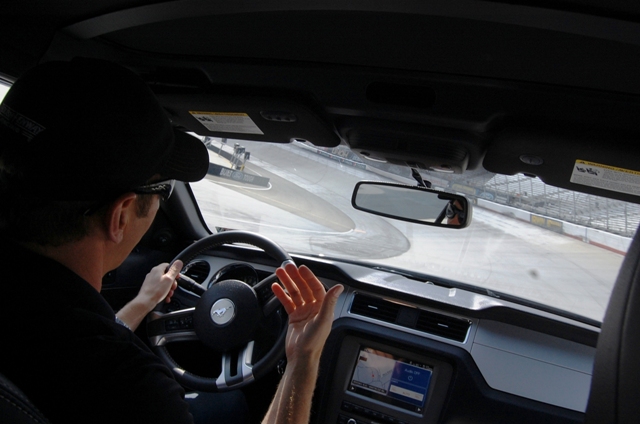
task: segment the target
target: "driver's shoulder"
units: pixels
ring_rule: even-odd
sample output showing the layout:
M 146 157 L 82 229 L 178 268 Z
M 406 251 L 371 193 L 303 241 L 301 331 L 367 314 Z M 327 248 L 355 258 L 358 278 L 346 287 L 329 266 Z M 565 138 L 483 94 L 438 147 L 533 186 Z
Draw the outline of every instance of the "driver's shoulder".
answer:
M 183 403 L 184 391 L 173 378 L 170 371 L 146 346 L 134 333 L 114 322 L 110 322 L 104 317 L 82 310 L 78 310 L 63 317 L 57 316 L 35 332 L 26 331 L 11 343 L 15 345 L 10 349 L 2 349 L 0 364 L 3 372 L 19 383 L 34 401 L 53 416 L 67 416 L 60 409 L 78 408 L 79 403 L 83 405 L 77 412 L 85 416 L 95 410 L 113 419 L 116 415 L 137 409 L 153 415 L 158 408 L 166 415 L 173 416 L 177 413 L 165 409 L 170 406 L 181 412 L 179 416 L 188 417 L 187 408 Z M 154 405 L 149 404 L 149 399 L 154 399 Z M 137 422 L 123 420 L 115 422 Z

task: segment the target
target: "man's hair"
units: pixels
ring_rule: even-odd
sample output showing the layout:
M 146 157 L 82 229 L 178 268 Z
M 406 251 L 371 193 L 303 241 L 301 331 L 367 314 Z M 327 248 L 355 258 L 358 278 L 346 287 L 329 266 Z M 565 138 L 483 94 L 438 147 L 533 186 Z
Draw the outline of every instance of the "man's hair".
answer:
M 104 217 L 108 204 L 101 207 L 94 213 L 88 216 L 84 213 L 90 209 L 95 208 L 97 204 L 95 201 L 56 201 L 22 198 L 8 200 L 0 196 L 0 237 L 5 237 L 17 242 L 35 243 L 44 246 L 59 246 L 79 240 L 88 235 L 91 225 L 97 220 Z M 136 201 L 136 215 L 141 218 L 148 215 L 152 201 L 153 195 L 138 195 Z

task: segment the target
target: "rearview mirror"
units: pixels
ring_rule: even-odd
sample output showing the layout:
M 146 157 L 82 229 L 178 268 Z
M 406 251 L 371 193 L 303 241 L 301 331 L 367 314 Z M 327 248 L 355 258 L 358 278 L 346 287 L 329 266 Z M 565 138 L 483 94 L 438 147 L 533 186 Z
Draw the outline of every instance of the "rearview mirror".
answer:
M 356 184 L 352 197 L 352 205 L 355 209 L 386 217 L 420 224 L 460 229 L 468 226 L 471 221 L 472 209 L 468 200 L 463 196 L 425 188 L 392 183 L 363 181 Z

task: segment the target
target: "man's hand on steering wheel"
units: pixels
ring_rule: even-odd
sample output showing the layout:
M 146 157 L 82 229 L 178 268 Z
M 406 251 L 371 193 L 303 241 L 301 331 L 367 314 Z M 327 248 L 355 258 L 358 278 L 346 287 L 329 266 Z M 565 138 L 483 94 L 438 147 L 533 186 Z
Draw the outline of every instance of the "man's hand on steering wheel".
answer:
M 182 261 L 177 260 L 173 263 L 170 268 L 167 268 L 168 264 L 164 263 L 156 266 L 147 274 L 138 294 L 133 300 L 128 303 L 117 313 L 117 317 L 129 327 L 134 332 L 140 323 L 148 313 L 152 311 L 157 304 L 163 301 L 169 303 L 177 287 L 176 278 L 183 266 Z
M 276 275 L 285 288 L 276 283 L 271 286 L 275 295 L 281 302 L 289 316 L 289 324 L 286 342 L 286 355 L 289 362 L 294 362 L 301 358 L 313 361 L 318 361 L 324 344 L 330 332 L 333 319 L 333 313 L 339 296 L 343 290 L 343 285 L 336 285 L 326 292 L 323 285 L 308 267 L 303 265 L 299 268 L 290 263 L 276 270 Z

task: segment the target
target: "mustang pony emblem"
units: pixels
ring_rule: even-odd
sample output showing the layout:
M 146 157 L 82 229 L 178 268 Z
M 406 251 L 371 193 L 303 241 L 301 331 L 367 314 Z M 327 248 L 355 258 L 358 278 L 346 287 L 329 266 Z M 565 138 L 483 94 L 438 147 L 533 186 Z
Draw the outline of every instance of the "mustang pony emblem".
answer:
M 226 298 L 222 298 L 215 302 L 212 306 L 210 310 L 210 316 L 212 320 L 215 324 L 221 325 L 225 325 L 232 321 L 235 316 L 235 305 L 230 299 Z
M 219 309 L 212 311 L 212 314 L 216 316 L 223 316 L 227 310 L 227 308 L 223 308 Z

